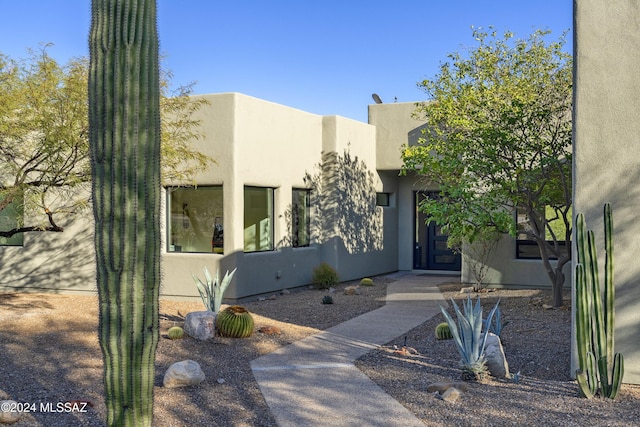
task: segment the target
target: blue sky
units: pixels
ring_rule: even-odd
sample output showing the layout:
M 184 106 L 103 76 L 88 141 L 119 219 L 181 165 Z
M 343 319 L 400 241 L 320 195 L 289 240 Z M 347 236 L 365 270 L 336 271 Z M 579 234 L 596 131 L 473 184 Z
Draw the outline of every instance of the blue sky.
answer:
M 500 33 L 508 29 L 523 39 L 536 29 L 551 29 L 553 39 L 559 38 L 563 31 L 572 29 L 572 0 L 393 0 L 331 0 L 315 1 L 293 0 L 158 0 L 158 25 L 162 53 L 166 56 L 163 66 L 174 73 L 173 85 L 196 82 L 195 93 L 239 92 L 322 115 L 340 115 L 362 121 L 367 121 L 367 105 L 373 102 L 371 95 L 376 92 L 384 102 L 425 100 L 425 95 L 417 86 L 417 82 L 434 77 L 448 53 L 475 47 L 470 28 L 494 26 Z M 88 35 L 90 23 L 90 0 L 36 0 L 16 1 L 2 0 L 1 7 L 0 52 L 16 59 L 26 57 L 28 48 L 38 48 L 41 43 L 53 43 L 49 50 L 50 55 L 63 62 L 74 56 L 88 56 Z M 571 51 L 571 34 L 565 49 Z

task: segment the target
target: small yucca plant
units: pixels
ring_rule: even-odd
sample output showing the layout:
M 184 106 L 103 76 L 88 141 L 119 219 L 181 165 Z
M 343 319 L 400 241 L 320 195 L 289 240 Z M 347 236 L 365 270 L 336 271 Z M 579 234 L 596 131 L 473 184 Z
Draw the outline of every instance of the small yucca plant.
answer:
M 322 304 L 333 304 L 334 302 L 333 297 L 329 295 L 325 295 L 322 300 Z
M 321 289 L 328 289 L 338 284 L 339 278 L 336 270 L 327 263 L 323 263 L 316 267 L 313 271 L 312 284 Z

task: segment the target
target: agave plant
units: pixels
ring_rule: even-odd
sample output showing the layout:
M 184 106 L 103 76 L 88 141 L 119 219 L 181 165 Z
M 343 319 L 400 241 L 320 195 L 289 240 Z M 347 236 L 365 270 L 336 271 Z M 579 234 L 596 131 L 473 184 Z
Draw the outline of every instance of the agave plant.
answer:
M 219 273 L 217 272 L 214 280 L 206 267 L 203 269 L 205 277 L 205 282 L 202 282 L 200 278 L 193 274 L 192 276 L 197 287 L 204 305 L 210 311 L 217 313 L 219 312 L 223 295 L 230 283 L 237 269 L 235 269 L 230 273 L 227 271 L 221 282 L 219 279 Z
M 483 329 L 483 323 L 482 308 L 479 297 L 474 306 L 469 295 L 467 301 L 463 303 L 464 314 L 452 298 L 452 300 L 457 320 L 457 324 L 442 306 L 439 307 L 448 324 L 461 357 L 461 363 L 463 372 L 462 377 L 465 379 L 480 379 L 485 375 L 487 371 L 484 354 L 486 339 L 488 332 L 488 328 Z M 497 309 L 500 301 L 498 300 L 493 308 L 488 314 L 486 322 L 490 324 Z
M 500 308 L 498 307 L 495 312 L 494 317 L 492 322 L 485 322 L 485 327 L 488 328 L 489 332 L 493 333 L 499 337 L 501 337 L 501 333 L 504 328 L 509 322 L 503 318 Z

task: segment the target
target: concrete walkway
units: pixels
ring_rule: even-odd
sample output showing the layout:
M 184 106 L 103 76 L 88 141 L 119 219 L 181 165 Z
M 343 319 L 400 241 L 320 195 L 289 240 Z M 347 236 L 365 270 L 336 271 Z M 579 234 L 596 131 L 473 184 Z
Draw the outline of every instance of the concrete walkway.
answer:
M 344 426 L 425 426 L 421 421 L 356 368 L 353 363 L 356 359 L 380 345 L 386 344 L 439 313 L 438 305 L 446 305 L 436 285 L 451 278 L 450 276 L 419 276 L 406 272 L 390 275 L 398 280 L 387 286 L 387 304 L 383 307 L 333 327 L 256 359 L 251 362 L 253 373 L 279 427 Z

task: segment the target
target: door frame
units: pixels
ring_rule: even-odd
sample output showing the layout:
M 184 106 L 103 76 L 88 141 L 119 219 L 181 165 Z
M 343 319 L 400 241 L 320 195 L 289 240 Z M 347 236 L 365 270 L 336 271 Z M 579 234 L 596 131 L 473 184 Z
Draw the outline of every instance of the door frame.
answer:
M 413 229 L 414 233 L 413 244 L 414 248 L 413 255 L 413 269 L 432 271 L 461 271 L 462 262 L 461 255 L 448 248 L 444 249 L 438 249 L 438 242 L 446 242 L 447 236 L 439 233 L 440 228 L 436 224 L 432 222 L 428 224 L 423 221 L 424 214 L 418 211 L 418 205 L 420 196 L 433 197 L 437 197 L 438 191 L 421 191 L 414 191 L 414 225 Z M 441 263 L 436 262 L 437 257 L 449 257 L 454 256 L 453 262 Z

